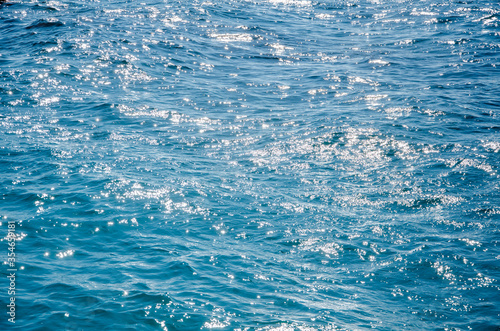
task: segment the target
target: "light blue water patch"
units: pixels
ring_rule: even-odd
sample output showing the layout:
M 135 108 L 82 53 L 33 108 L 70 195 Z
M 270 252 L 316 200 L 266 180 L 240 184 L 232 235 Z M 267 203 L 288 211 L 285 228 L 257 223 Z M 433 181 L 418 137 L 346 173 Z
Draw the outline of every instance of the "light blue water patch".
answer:
M 366 330 L 497 330 L 500 318 L 500 196 L 500 120 L 500 7 L 496 1 L 365 1 L 253 0 L 243 1 L 9 1 L 0 5 L 0 198 L 2 268 L 0 328 L 11 330 Z M 15 221 L 16 323 L 8 322 L 8 221 Z

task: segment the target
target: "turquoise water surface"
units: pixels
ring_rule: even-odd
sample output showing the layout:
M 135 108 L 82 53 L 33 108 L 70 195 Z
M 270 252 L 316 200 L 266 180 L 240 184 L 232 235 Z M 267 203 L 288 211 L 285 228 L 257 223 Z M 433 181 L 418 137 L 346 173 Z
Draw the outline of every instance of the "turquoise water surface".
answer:
M 2 272 L 0 330 L 310 330 L 498 330 L 500 326 L 500 9 L 499 1 L 439 0 L 336 0 L 108 1 L 10 1 L 0 4 L 0 199 Z M 15 324 L 9 320 L 9 242 L 15 243 Z

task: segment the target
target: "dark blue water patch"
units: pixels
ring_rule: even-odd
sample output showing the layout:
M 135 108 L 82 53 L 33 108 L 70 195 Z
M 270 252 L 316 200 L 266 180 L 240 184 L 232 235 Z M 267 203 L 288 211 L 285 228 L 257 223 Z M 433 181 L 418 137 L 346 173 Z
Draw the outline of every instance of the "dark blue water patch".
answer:
M 62 27 L 64 26 L 64 23 L 58 20 L 54 20 L 42 19 L 43 20 L 38 20 L 29 25 L 26 29 L 43 29 L 45 28 L 50 29 Z
M 42 12 L 48 11 L 49 13 L 54 11 L 58 11 L 59 10 L 55 7 L 53 7 L 48 4 L 36 4 L 30 9 L 33 9 L 35 11 L 44 11 Z

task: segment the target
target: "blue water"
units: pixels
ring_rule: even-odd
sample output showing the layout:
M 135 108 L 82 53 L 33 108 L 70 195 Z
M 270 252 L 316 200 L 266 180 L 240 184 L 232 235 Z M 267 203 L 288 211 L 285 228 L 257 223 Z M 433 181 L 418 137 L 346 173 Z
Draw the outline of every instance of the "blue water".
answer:
M 367 330 L 498 330 L 500 321 L 500 3 L 492 0 L 411 0 L 389 1 L 366 0 L 126 1 L 11 1 L 0 4 L 0 197 L 2 271 L 0 329 L 39 330 Z M 7 321 L 8 221 L 16 223 L 16 324 Z

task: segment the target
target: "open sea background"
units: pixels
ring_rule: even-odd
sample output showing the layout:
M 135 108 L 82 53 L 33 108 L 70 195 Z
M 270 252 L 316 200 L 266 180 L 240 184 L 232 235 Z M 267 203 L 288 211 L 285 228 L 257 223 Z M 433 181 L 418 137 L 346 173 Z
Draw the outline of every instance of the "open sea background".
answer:
M 235 0 L 52 1 L 32 0 L 0 3 L 0 187 L 1 247 L 0 326 L 1 330 L 339 330 L 498 330 L 500 326 L 500 3 L 492 0 L 401 0 L 397 1 Z M 7 221 L 16 221 L 16 324 L 8 323 Z

